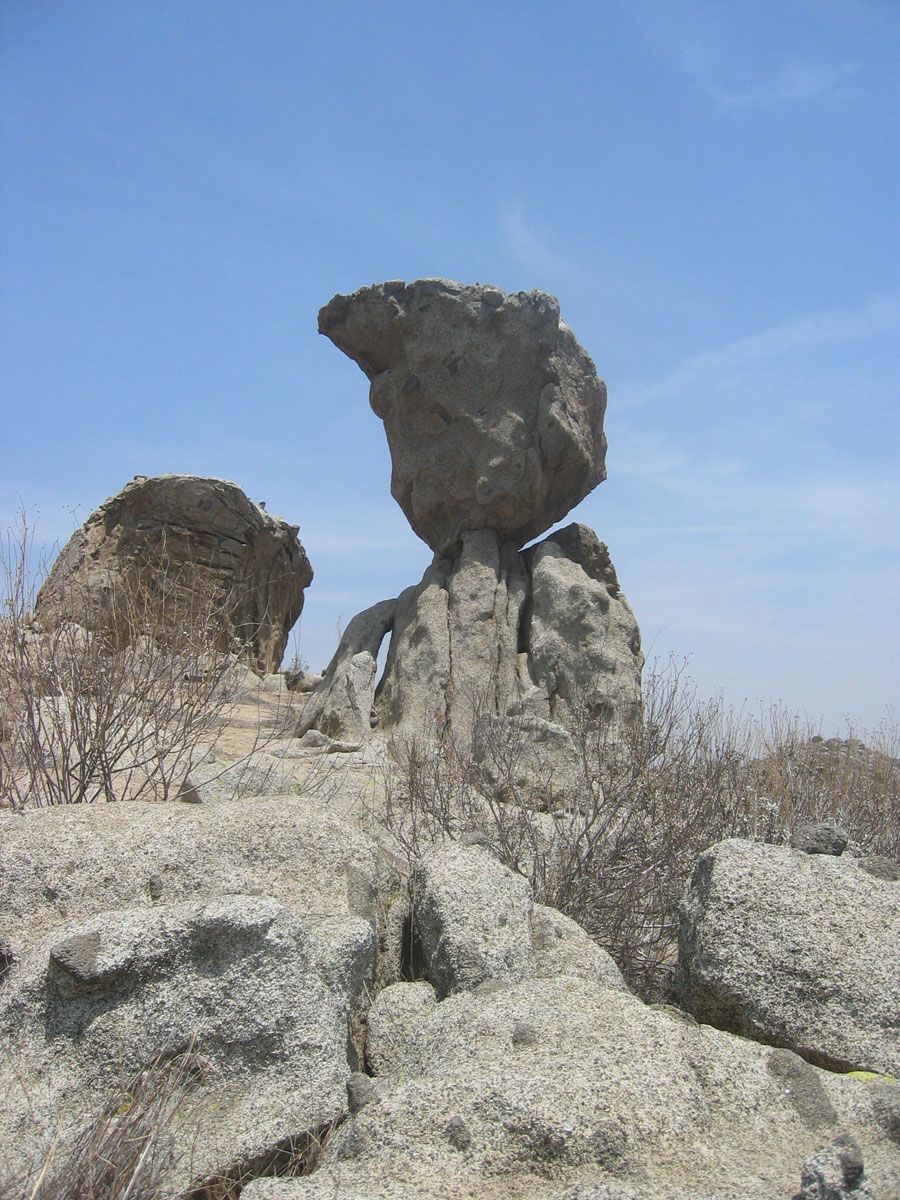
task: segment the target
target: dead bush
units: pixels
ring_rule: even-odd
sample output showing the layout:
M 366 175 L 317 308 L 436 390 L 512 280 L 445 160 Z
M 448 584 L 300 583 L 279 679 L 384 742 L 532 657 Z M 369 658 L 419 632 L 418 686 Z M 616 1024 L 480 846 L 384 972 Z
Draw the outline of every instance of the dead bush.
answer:
M 211 1067 L 193 1045 L 179 1055 L 161 1055 L 131 1079 L 113 1087 L 92 1117 L 77 1132 L 34 1130 L 47 1147 L 39 1162 L 0 1170 L 0 1200 L 237 1200 L 248 1180 L 263 1177 L 295 1177 L 309 1174 L 317 1166 L 326 1143 L 346 1115 L 341 1111 L 320 1127 L 287 1140 L 253 1162 L 237 1164 L 222 1176 L 198 1178 L 183 1191 L 172 1186 L 173 1178 L 189 1179 L 193 1173 L 193 1144 L 189 1132 L 192 1122 L 202 1118 L 202 1109 L 192 1115 L 196 1085 L 201 1080 L 209 1082 Z
M 166 1178 L 189 1155 L 190 1147 L 179 1146 L 172 1133 L 172 1119 L 179 1108 L 189 1103 L 195 1079 L 206 1071 L 204 1060 L 191 1048 L 176 1057 L 159 1057 L 138 1074 L 112 1089 L 91 1119 L 78 1132 L 35 1130 L 48 1144 L 41 1162 L 17 1170 L 8 1168 L 0 1184 L 1 1200 L 100 1200 L 160 1200 L 173 1194 L 163 1186 Z
M 783 844 L 803 819 L 829 819 L 845 825 L 857 850 L 900 857 L 900 770 L 897 724 L 885 721 L 867 740 L 823 741 L 814 728 L 777 704 L 755 717 L 728 707 L 720 696 L 704 700 L 686 677 L 684 665 L 671 662 L 653 665 L 645 674 L 643 719 L 624 732 L 613 730 L 596 717 L 596 706 L 583 706 L 574 736 L 577 763 L 561 771 L 551 760 L 535 775 L 526 734 L 516 734 L 514 723 L 482 724 L 480 754 L 472 755 L 472 740 L 424 736 L 394 745 L 394 767 L 387 773 L 384 821 L 402 853 L 411 861 L 436 840 L 474 830 L 486 835 L 503 863 L 527 876 L 537 900 L 572 916 L 613 955 L 633 989 L 648 1000 L 665 996 L 675 953 L 678 902 L 698 854 L 720 839 L 736 836 Z
M 209 753 L 248 673 L 239 662 L 241 647 L 233 644 L 222 653 L 222 629 L 228 625 L 227 600 L 188 586 L 185 569 L 175 572 L 165 558 L 122 580 L 110 581 L 103 591 L 104 622 L 96 625 L 97 595 L 72 587 L 68 595 L 57 598 L 53 621 L 35 621 L 32 616 L 37 586 L 45 571 L 33 562 L 31 532 L 24 518 L 16 535 L 8 539 L 2 564 L 4 583 L 0 621 L 0 803 L 12 808 L 174 796 L 197 758 Z

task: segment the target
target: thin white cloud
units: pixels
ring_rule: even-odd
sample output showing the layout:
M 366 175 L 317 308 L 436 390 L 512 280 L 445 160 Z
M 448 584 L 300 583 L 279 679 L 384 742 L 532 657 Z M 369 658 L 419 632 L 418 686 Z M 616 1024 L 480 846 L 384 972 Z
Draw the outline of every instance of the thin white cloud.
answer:
M 696 0 L 633 0 L 629 10 L 642 37 L 679 72 L 689 79 L 724 112 L 763 111 L 805 105 L 842 94 L 859 72 L 856 64 L 840 59 L 825 59 L 820 54 L 797 52 L 786 55 L 774 47 L 767 59 L 748 51 L 742 29 L 748 15 L 737 6 L 715 6 Z
M 747 80 L 735 83 L 714 78 L 700 79 L 704 87 L 725 109 L 762 111 L 785 106 L 805 104 L 839 92 L 856 73 L 849 64 L 834 64 L 813 60 L 795 59 L 775 70 L 768 78 Z
M 504 243 L 518 264 L 532 277 L 561 290 L 560 285 L 580 286 L 590 279 L 589 275 L 553 246 L 550 236 L 538 229 L 525 215 L 518 205 L 501 210 L 499 217 L 499 226 Z
M 858 307 L 823 311 L 809 314 L 760 333 L 736 339 L 722 346 L 688 356 L 663 378 L 644 385 L 627 387 L 618 394 L 615 405 L 620 409 L 640 408 L 668 400 L 675 395 L 687 398 L 723 378 L 748 367 L 771 362 L 788 354 L 821 346 L 831 346 L 864 340 L 900 329 L 900 293 L 888 293 L 871 297 Z

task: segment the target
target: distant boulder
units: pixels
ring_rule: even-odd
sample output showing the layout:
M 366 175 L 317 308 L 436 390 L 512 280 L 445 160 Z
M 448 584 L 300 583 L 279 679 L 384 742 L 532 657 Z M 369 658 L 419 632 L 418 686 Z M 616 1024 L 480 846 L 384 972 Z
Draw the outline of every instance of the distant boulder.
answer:
M 233 482 L 193 476 L 165 475 L 154 477 L 138 476 L 90 516 L 60 553 L 36 600 L 35 617 L 47 627 L 68 619 L 111 636 L 119 646 L 142 634 L 164 633 L 187 621 L 206 626 L 212 650 L 238 650 L 259 671 L 272 672 L 280 667 L 290 630 L 302 611 L 305 590 L 314 575 L 295 527 L 254 503 Z

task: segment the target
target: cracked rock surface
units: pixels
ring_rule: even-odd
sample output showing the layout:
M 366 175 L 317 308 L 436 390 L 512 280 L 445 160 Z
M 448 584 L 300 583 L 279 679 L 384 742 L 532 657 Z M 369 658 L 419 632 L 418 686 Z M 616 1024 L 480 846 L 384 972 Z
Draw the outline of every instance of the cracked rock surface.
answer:
M 314 574 L 295 527 L 251 501 L 237 485 L 223 480 L 182 475 L 138 476 L 96 510 L 64 546 L 39 594 L 34 615 L 44 625 L 72 619 L 94 630 L 110 633 L 119 643 L 142 631 L 131 628 L 134 611 L 166 619 L 174 606 L 197 615 L 213 615 L 211 649 L 224 651 L 239 643 L 252 666 L 271 673 L 280 666 L 290 631 L 302 611 L 305 590 Z M 129 612 L 128 596 L 140 595 L 139 609 Z
M 385 732 L 413 736 L 448 729 L 468 737 L 477 722 L 494 721 L 501 739 L 521 741 L 530 776 L 536 784 L 549 765 L 571 774 L 576 755 L 565 730 L 586 710 L 598 712 L 613 728 L 626 729 L 640 714 L 643 658 L 636 619 L 618 584 L 606 547 L 588 527 L 576 524 L 551 535 L 523 554 L 488 529 L 463 534 L 456 556 L 436 556 L 419 584 L 404 591 L 396 601 L 384 601 L 351 620 L 322 682 L 309 700 L 298 732 L 315 727 L 332 736 L 363 736 L 374 726 Z M 383 678 L 376 684 L 378 646 L 391 633 Z M 555 775 L 557 791 L 567 790 L 564 775 Z M 480 744 L 498 744 L 481 729 Z M 544 768 L 531 761 L 536 745 Z
M 605 478 L 605 439 L 602 431 L 607 392 L 590 358 L 560 317 L 558 300 L 540 291 L 506 294 L 496 287 L 424 278 L 411 283 L 387 282 L 335 297 L 319 312 L 319 329 L 362 368 L 370 380 L 371 408 L 383 420 L 392 458 L 391 490 L 417 534 L 436 551 L 447 552 L 467 530 L 489 529 L 518 546 L 548 529 Z

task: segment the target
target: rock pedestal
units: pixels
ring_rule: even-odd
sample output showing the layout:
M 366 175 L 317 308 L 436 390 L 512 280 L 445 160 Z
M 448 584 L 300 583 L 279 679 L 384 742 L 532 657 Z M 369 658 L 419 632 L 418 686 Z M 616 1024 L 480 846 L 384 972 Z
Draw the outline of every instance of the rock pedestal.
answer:
M 423 737 L 453 733 L 467 737 L 475 727 L 483 737 L 510 737 L 518 732 L 552 750 L 584 716 L 600 718 L 608 727 L 624 729 L 640 716 L 640 630 L 619 586 L 605 547 L 587 527 L 573 524 L 523 553 L 488 529 L 465 533 L 456 557 L 436 556 L 419 584 L 353 618 L 320 685 L 309 701 L 300 731 L 316 727 L 334 738 L 357 740 L 376 728 L 396 736 Z M 391 633 L 383 677 L 376 688 L 376 663 L 382 640 Z

